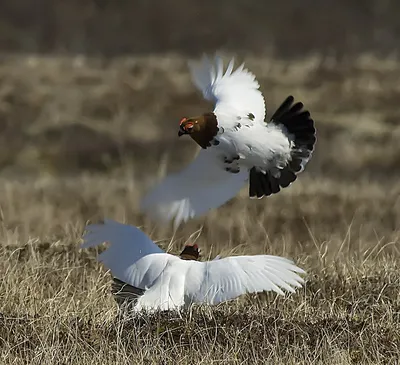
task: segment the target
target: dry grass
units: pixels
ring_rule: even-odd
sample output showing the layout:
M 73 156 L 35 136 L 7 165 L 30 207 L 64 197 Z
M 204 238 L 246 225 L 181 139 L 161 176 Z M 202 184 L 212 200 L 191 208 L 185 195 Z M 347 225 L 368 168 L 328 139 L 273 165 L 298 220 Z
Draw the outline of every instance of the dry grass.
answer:
M 400 234 L 399 165 L 398 78 L 400 70 L 396 63 L 364 56 L 345 68 L 322 66 L 318 57 L 292 63 L 271 59 L 249 58 L 249 65 L 259 76 L 271 111 L 288 92 L 304 101 L 317 120 L 318 146 L 310 165 L 293 186 L 266 200 L 249 202 L 245 191 L 225 206 L 184 226 L 172 238 L 170 229 L 156 226 L 137 213 L 138 198 L 158 174 L 183 164 L 182 154 L 193 150 L 190 141 L 176 143 L 176 123 L 182 115 L 194 114 L 206 107 L 190 84 L 183 59 L 175 55 L 120 59 L 104 64 L 99 59 L 37 58 L 4 58 L 0 67 L 0 105 L 1 151 L 0 209 L 1 216 L 0 241 L 0 364 L 138 364 L 257 363 L 280 364 L 397 364 L 400 357 Z M 184 242 L 201 229 L 197 241 L 206 255 L 271 253 L 291 257 L 308 272 L 305 288 L 286 298 L 268 294 L 252 295 L 212 308 L 197 307 L 179 317 L 175 314 L 158 314 L 150 317 L 129 319 L 118 318 L 117 307 L 110 295 L 110 276 L 95 260 L 96 250 L 80 251 L 79 239 L 86 222 L 100 219 L 104 216 L 140 226 L 163 247 L 177 253 Z

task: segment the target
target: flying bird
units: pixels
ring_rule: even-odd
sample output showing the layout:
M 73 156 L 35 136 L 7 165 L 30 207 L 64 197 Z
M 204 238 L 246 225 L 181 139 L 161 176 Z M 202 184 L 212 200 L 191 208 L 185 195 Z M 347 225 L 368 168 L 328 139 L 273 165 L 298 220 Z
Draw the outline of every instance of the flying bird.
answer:
M 294 101 L 294 96 L 288 96 L 268 120 L 265 120 L 266 111 L 264 99 L 255 76 L 242 65 L 234 71 L 234 58 L 230 61 L 225 72 L 222 60 L 217 55 L 213 61 L 205 56 L 199 61 L 189 63 L 192 79 L 195 85 L 202 93 L 204 98 L 214 103 L 214 109 L 198 116 L 182 118 L 179 125 L 178 136 L 188 135 L 202 148 L 192 162 L 185 168 L 178 172 L 167 176 L 146 193 L 141 202 L 141 210 L 155 220 L 166 223 L 173 220 L 175 229 L 183 222 L 204 214 L 211 209 L 218 207 L 234 197 L 248 181 L 250 198 L 259 198 L 275 194 L 295 181 L 299 173 L 303 171 L 312 154 L 316 140 L 316 131 L 309 111 L 303 109 L 303 103 Z
M 292 293 L 305 282 L 299 274 L 306 273 L 291 261 L 282 257 L 266 255 L 244 256 L 235 256 L 215 259 L 211 261 L 199 262 L 199 250 L 197 245 L 190 245 L 186 246 L 180 256 L 169 254 L 162 250 L 146 235 L 139 228 L 105 219 L 104 224 L 94 224 L 86 226 L 86 232 L 83 237 L 84 241 L 82 248 L 96 247 L 104 242 L 109 242 L 111 246 L 99 255 L 98 260 L 111 270 L 114 279 L 113 288 L 116 295 L 119 289 L 122 293 L 122 299 L 134 299 L 134 305 L 132 311 L 180 310 L 186 308 L 193 303 L 204 303 L 212 305 L 233 299 L 243 294 L 266 291 L 273 291 L 284 296 L 284 290 Z

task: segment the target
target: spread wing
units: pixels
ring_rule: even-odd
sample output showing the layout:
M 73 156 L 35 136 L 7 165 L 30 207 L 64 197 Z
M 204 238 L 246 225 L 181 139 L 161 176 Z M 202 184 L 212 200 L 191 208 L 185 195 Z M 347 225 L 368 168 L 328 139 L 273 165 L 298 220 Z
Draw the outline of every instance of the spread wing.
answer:
M 115 277 L 112 288 L 117 300 L 121 304 L 126 301 L 131 302 L 135 305 L 134 311 L 144 308 L 148 310 L 171 309 L 181 306 L 184 302 L 184 283 L 185 277 L 179 265 L 185 266 L 185 261 L 176 256 L 165 253 L 152 240 L 136 227 L 115 222 L 111 220 L 105 220 L 105 224 L 94 224 L 86 227 L 87 232 L 84 236 L 84 243 L 81 248 L 94 247 L 106 241 L 110 243 L 109 248 L 102 252 L 98 258 L 111 272 Z
M 98 256 L 98 261 L 103 263 L 111 272 L 116 277 L 124 282 L 137 288 L 144 289 L 152 284 L 164 269 L 168 262 L 169 258 L 174 256 L 167 254 L 160 248 L 143 232 L 139 228 L 119 223 L 112 220 L 106 219 L 103 224 L 93 224 L 86 227 L 87 232 L 83 237 L 84 241 L 82 248 L 96 247 L 104 242 L 109 242 L 110 246 Z
M 230 61 L 225 72 L 223 62 L 220 57 L 215 56 L 214 60 L 210 60 L 206 55 L 199 61 L 191 61 L 189 65 L 193 82 L 202 93 L 204 98 L 215 103 L 215 107 L 214 112 L 217 116 L 219 126 L 226 128 L 232 128 L 238 123 L 238 117 L 245 117 L 250 114 L 250 119 L 256 122 L 264 122 L 265 116 L 265 102 L 257 81 L 254 75 L 244 67 L 244 63 L 234 70 L 234 58 Z
M 190 283 L 186 289 L 185 295 L 189 296 L 196 302 L 204 302 L 210 304 L 215 304 L 235 298 L 243 294 L 266 291 L 274 291 L 279 294 L 284 295 L 283 289 L 290 292 L 294 292 L 295 288 L 299 288 L 304 281 L 298 274 L 305 272 L 291 261 L 285 258 L 267 255 L 257 255 L 253 256 L 243 256 L 229 257 L 218 260 L 203 262 L 191 262 L 192 265 L 196 265 L 197 269 L 188 271 L 186 282 Z M 201 270 L 198 268 L 202 266 Z
M 192 162 L 184 169 L 176 173 L 168 175 L 163 179 L 145 195 L 141 202 L 140 207 L 142 211 L 152 219 L 160 222 L 164 224 L 173 220 L 175 229 L 183 222 L 185 222 L 192 218 L 204 215 L 208 211 L 213 208 L 217 208 L 235 196 L 245 184 L 248 178 L 248 172 L 244 169 L 235 174 L 230 172 L 225 171 L 222 159 L 214 149 L 208 149 L 206 150 L 201 150 Z

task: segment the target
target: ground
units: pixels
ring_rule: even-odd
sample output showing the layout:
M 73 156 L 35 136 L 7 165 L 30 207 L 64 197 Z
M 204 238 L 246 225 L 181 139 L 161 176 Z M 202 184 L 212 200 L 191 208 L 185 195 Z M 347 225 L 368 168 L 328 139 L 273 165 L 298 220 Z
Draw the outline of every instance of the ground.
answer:
M 189 138 L 176 140 L 179 121 L 183 116 L 195 115 L 209 108 L 191 84 L 186 66 L 186 57 L 175 54 L 115 58 L 111 60 L 93 57 L 13 55 L 3 56 L 0 61 L 0 276 L 0 363 L 5 364 L 176 364 L 245 363 L 300 364 L 396 364 L 400 356 L 400 202 L 399 85 L 400 67 L 395 59 L 381 59 L 364 54 L 345 64 L 315 56 L 292 61 L 251 55 L 244 60 L 258 78 L 267 101 L 268 116 L 289 93 L 304 103 L 316 122 L 318 140 L 313 158 L 295 183 L 274 196 L 258 201 L 248 200 L 246 189 L 236 198 L 220 208 L 185 225 L 173 237 L 171 228 L 159 227 L 138 213 L 138 202 L 142 193 L 162 175 L 185 165 L 197 149 Z M 121 319 L 110 293 L 111 276 L 96 260 L 96 250 L 80 250 L 80 238 L 87 221 L 95 222 L 104 217 L 139 226 L 165 249 L 177 254 L 186 240 L 197 240 L 204 256 L 269 253 L 291 258 L 307 272 L 304 288 L 284 298 L 268 293 L 247 296 L 212 308 L 196 307 L 184 314 L 161 314 L 137 319 Z

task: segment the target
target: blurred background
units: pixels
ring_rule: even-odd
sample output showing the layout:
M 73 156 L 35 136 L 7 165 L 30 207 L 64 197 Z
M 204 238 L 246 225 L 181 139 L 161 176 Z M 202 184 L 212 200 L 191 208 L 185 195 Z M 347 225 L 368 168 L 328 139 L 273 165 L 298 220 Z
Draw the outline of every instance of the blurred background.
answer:
M 232 57 L 243 63 L 256 75 L 266 99 L 268 116 L 289 93 L 303 102 L 314 118 L 318 133 L 318 141 L 313 159 L 293 186 L 270 198 L 249 204 L 245 191 L 234 201 L 203 219 L 192 222 L 185 229 L 191 231 L 206 221 L 205 238 L 221 237 L 234 245 L 246 240 L 249 235 L 257 239 L 266 234 L 271 238 L 313 245 L 313 240 L 323 241 L 337 236 L 338 242 L 394 242 L 398 236 L 400 210 L 398 181 L 400 174 L 400 93 L 398 52 L 400 45 L 399 3 L 393 0 L 256 1 L 252 0 L 189 1 L 107 0 L 0 0 L 0 163 L 2 216 L 10 228 L 24 225 L 26 234 L 56 234 L 59 225 L 107 216 L 134 224 L 146 222 L 137 211 L 137 199 L 164 172 L 183 167 L 197 150 L 190 139 L 177 139 L 177 126 L 181 117 L 207 111 L 210 107 L 192 85 L 187 67 L 187 60 L 218 51 L 227 61 Z M 236 232 L 233 225 L 235 219 L 242 223 Z M 247 209 L 247 223 L 243 223 L 243 209 Z M 254 219 L 262 229 L 254 233 Z

